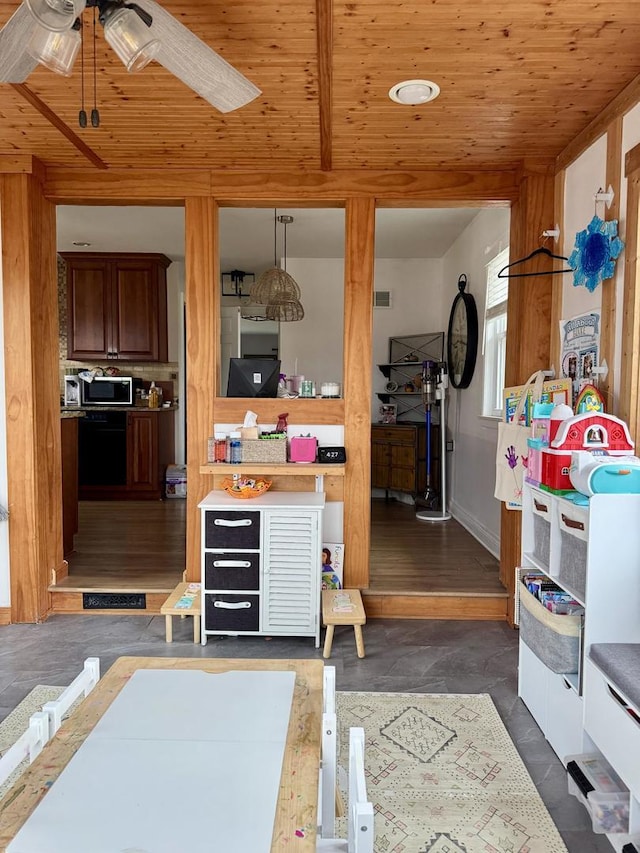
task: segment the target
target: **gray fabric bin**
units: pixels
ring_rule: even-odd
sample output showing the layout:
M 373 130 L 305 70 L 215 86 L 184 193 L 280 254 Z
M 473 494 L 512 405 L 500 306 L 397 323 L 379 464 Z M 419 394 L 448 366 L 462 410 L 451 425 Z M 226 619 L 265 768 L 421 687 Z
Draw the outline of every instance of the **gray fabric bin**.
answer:
M 521 638 L 540 660 L 553 672 L 565 674 L 577 673 L 579 668 L 581 621 L 581 616 L 553 614 L 544 607 L 521 582 L 519 590 L 520 603 L 519 622 Z
M 549 567 L 550 555 L 550 522 L 538 514 L 533 514 L 533 520 L 534 540 L 533 555 L 540 564 L 547 568 Z
M 558 572 L 558 584 L 578 597 L 581 602 L 585 602 L 586 583 L 587 542 L 577 538 L 561 529 L 559 534 L 561 539 Z

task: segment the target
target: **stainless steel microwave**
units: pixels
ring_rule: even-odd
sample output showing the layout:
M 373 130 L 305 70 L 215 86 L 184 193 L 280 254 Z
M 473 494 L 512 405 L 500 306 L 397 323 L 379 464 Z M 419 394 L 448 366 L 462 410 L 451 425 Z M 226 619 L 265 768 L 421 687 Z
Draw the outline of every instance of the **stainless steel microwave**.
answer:
M 90 382 L 79 379 L 80 405 L 85 406 L 99 405 L 112 406 L 133 406 L 135 401 L 135 382 L 132 377 L 120 376 L 106 376 L 102 377 L 96 377 Z

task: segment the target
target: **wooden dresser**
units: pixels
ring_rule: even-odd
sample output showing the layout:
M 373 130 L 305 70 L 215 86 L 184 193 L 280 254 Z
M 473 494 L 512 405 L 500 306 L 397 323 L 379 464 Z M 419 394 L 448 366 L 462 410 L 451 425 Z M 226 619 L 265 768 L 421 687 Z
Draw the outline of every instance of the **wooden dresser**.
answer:
M 401 423 L 397 424 L 373 424 L 371 434 L 371 487 L 415 495 L 425 491 L 426 485 L 426 429 L 424 424 L 416 423 Z M 433 487 L 437 489 L 439 482 L 439 448 L 438 427 L 431 427 Z

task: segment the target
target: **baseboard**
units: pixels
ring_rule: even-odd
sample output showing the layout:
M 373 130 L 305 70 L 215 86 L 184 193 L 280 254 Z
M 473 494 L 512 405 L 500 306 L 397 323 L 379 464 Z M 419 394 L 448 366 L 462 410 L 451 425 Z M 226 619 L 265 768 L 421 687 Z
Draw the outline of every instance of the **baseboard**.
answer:
M 0 626 L 8 625 L 11 624 L 11 607 L 0 607 Z
M 63 560 L 59 567 L 51 570 L 51 583 L 54 587 L 63 580 L 68 577 L 68 562 L 65 560 Z
M 507 594 L 458 594 L 428 593 L 400 594 L 371 592 L 365 589 L 362 596 L 367 618 L 433 619 L 452 620 L 507 621 Z
M 497 559 L 500 560 L 500 538 L 481 524 L 458 504 L 454 501 L 450 501 L 449 510 L 453 518 L 459 523 L 484 547 Z

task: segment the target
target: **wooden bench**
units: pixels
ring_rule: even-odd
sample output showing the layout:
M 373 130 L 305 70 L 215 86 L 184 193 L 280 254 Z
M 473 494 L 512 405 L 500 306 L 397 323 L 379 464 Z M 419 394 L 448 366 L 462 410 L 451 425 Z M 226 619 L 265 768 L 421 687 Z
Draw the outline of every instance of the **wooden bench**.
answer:
M 324 659 L 330 657 L 335 625 L 351 625 L 354 629 L 357 654 L 359 658 L 364 658 L 365 654 L 362 626 L 367 622 L 360 591 L 356 589 L 343 589 L 341 590 L 322 590 L 322 615 L 323 623 L 326 627 L 326 633 L 323 654 Z
M 172 642 L 172 619 L 175 614 L 184 617 L 189 616 L 193 617 L 193 631 L 194 643 L 200 643 L 200 631 L 201 599 L 200 584 L 183 582 L 177 586 L 161 607 L 160 614 L 165 615 L 166 635 L 166 643 Z

